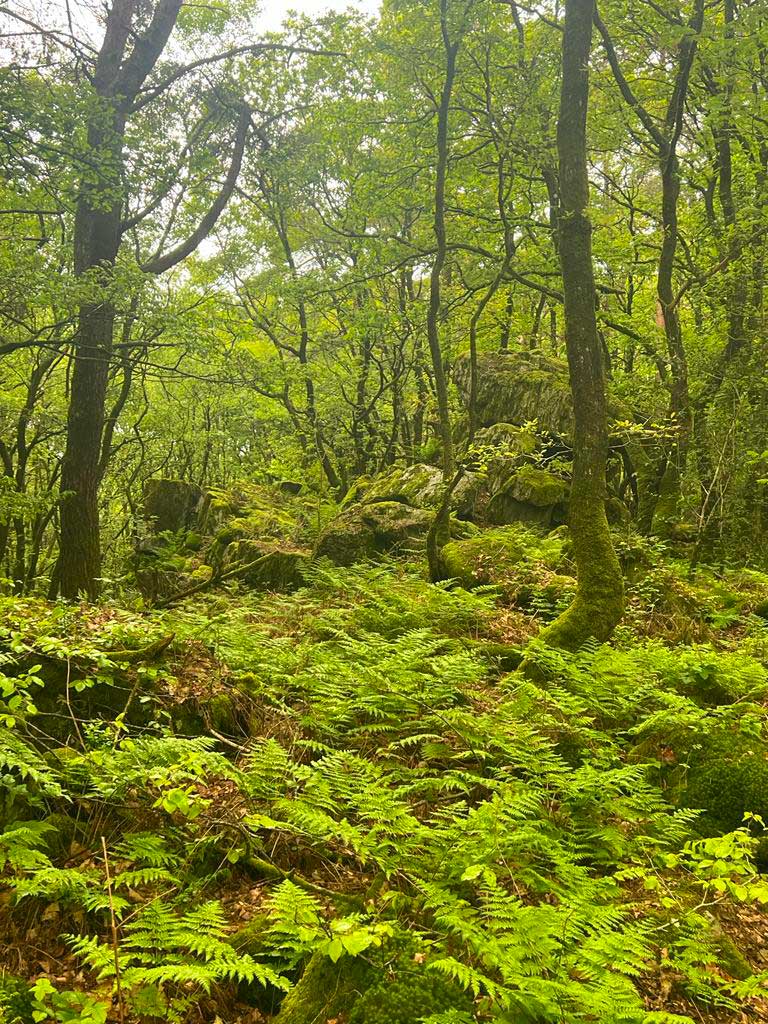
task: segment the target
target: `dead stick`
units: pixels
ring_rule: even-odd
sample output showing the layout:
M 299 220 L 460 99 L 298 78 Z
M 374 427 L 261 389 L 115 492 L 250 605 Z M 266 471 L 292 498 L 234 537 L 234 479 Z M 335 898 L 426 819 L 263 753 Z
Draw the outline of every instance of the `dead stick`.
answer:
M 117 926 L 114 909 L 112 886 L 106 842 L 105 838 L 102 834 L 101 841 L 104 858 L 109 904 L 112 940 L 114 959 L 116 996 L 117 994 L 119 1021 L 124 1024 L 125 1016 L 121 982 L 119 955 L 119 946 Z

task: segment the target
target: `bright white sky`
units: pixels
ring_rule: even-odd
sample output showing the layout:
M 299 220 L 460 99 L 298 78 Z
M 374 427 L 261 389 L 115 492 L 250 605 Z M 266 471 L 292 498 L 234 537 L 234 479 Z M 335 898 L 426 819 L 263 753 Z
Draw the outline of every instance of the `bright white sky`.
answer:
M 287 0 L 283 3 L 278 0 L 264 0 L 262 12 L 256 20 L 256 25 L 259 31 L 271 31 L 279 28 L 288 11 L 292 10 L 298 13 L 313 16 L 318 16 L 329 10 L 340 11 L 351 9 L 370 15 L 377 13 L 379 6 L 379 0 Z

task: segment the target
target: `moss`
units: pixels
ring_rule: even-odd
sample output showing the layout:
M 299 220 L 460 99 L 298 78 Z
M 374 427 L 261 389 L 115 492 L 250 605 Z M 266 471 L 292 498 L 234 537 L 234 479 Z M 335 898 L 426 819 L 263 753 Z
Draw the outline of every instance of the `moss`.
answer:
M 567 498 L 569 487 L 566 481 L 545 469 L 528 465 L 520 468 L 511 479 L 506 488 L 520 501 L 541 507 L 551 506 L 563 501 Z
M 680 770 L 677 787 L 680 805 L 700 809 L 704 811 L 699 823 L 703 831 L 715 834 L 730 831 L 742 825 L 745 811 L 755 812 L 768 820 L 768 746 L 758 738 L 722 728 L 706 736 L 687 755 L 688 766 L 687 771 Z
M 256 915 L 229 937 L 227 941 L 241 954 L 248 954 L 255 957 L 261 956 L 267 948 L 265 937 L 273 922 L 271 916 L 267 913 L 261 913 Z
M 33 1024 L 33 1001 L 30 986 L 25 980 L 9 974 L 2 974 L 0 978 L 0 1021 L 4 1024 Z
M 623 613 L 624 603 L 623 579 L 620 566 L 614 549 L 602 500 L 595 502 L 592 495 L 584 494 L 572 501 L 571 516 L 571 529 L 575 556 L 578 567 L 577 591 L 573 601 L 561 615 L 541 632 L 540 640 L 552 647 L 574 651 L 591 639 L 603 643 L 609 638 Z
M 369 988 L 375 977 L 375 973 L 368 963 L 361 958 L 343 957 L 336 963 L 319 954 L 315 954 L 309 961 L 297 983 L 285 998 L 278 1014 L 274 1019 L 274 1024 L 318 1024 L 347 1015 L 362 993 Z
M 395 977 L 385 977 L 368 989 L 362 997 L 358 999 L 349 1018 L 350 1024 L 416 1024 L 428 1016 L 449 1010 L 469 1012 L 472 1005 L 471 998 L 454 983 L 424 966 L 419 968 L 412 962 L 407 969 L 398 971 Z
M 213 543 L 222 550 L 243 537 L 245 532 L 241 524 L 237 526 L 229 524 L 219 530 L 214 539 Z
M 152 525 L 153 533 L 158 534 L 166 532 L 176 533 L 180 530 L 193 527 L 204 492 L 196 485 L 183 480 L 160 478 L 145 481 L 143 493 L 143 515 Z
M 478 359 L 477 415 L 479 427 L 489 427 L 498 423 L 521 425 L 537 420 L 539 429 L 558 435 L 571 432 L 573 415 L 566 363 L 536 352 L 527 353 L 508 351 L 481 353 Z M 469 360 L 465 357 L 457 362 L 454 374 L 462 399 L 467 405 L 469 393 Z
M 500 525 L 516 522 L 526 522 L 535 523 L 547 528 L 565 522 L 569 486 L 566 481 L 545 469 L 527 465 L 516 470 L 491 497 L 487 510 L 488 521 Z
M 376 503 L 355 505 L 344 511 L 325 528 L 318 539 L 315 550 L 316 557 L 326 557 L 336 564 L 346 566 L 388 552 L 410 547 L 417 543 L 423 544 L 432 519 L 430 512 L 392 501 L 382 501 Z
M 534 593 L 542 593 L 550 588 L 553 595 L 561 596 L 561 588 L 567 583 L 571 588 L 574 582 L 570 577 L 558 576 L 551 571 L 561 565 L 566 538 L 558 534 L 544 535 L 516 523 L 503 527 L 487 529 L 466 540 L 453 540 L 442 549 L 441 555 L 447 578 L 457 579 L 467 590 L 484 584 L 498 587 L 504 597 L 518 601 L 532 600 Z
M 754 972 L 751 966 L 735 942 L 725 932 L 721 932 L 716 935 L 715 946 L 719 964 L 729 976 L 741 981 L 753 976 Z
M 231 735 L 236 732 L 237 717 L 235 704 L 231 695 L 221 692 L 213 695 L 206 703 L 207 716 L 211 726 L 218 732 Z
M 356 500 L 363 504 L 394 501 L 419 509 L 437 509 L 441 499 L 443 486 L 443 472 L 433 465 L 417 464 L 406 467 L 394 467 L 386 473 L 366 482 L 364 487 L 356 489 Z M 472 518 L 476 501 L 484 483 L 478 474 L 466 473 L 455 489 L 451 497 L 451 508 L 461 518 Z
M 224 570 L 234 569 L 237 565 L 252 566 L 247 571 L 238 574 L 238 578 L 247 586 L 256 590 L 289 592 L 297 589 L 304 585 L 303 570 L 311 558 L 309 550 L 285 550 L 280 547 L 278 542 L 243 540 L 238 540 L 227 548 L 224 558 Z
M 374 478 L 360 496 L 362 503 L 371 503 L 383 501 L 394 501 L 417 507 L 435 507 L 440 500 L 443 478 L 441 470 L 434 466 L 425 464 L 418 464 L 406 467 L 394 467 L 386 473 Z
M 444 566 L 449 578 L 457 579 L 465 588 L 470 589 L 479 585 L 498 584 L 509 577 L 512 572 L 526 557 L 526 535 L 517 527 L 503 527 L 484 531 L 477 537 L 450 542 L 442 548 L 441 555 Z
M 482 446 L 497 446 L 507 452 L 524 456 L 533 454 L 539 445 L 535 432 L 531 429 L 507 422 L 498 422 L 477 431 L 475 437 L 475 444 Z

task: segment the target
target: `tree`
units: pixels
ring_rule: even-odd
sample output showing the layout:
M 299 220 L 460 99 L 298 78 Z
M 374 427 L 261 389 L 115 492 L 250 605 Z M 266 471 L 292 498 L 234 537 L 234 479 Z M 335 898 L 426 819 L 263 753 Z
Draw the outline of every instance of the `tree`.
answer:
M 98 496 L 107 382 L 116 318 L 114 269 L 126 228 L 123 222 L 127 169 L 124 151 L 127 125 L 135 110 L 138 96 L 166 46 L 181 9 L 181 0 L 158 0 L 144 24 L 136 0 L 113 0 L 107 15 L 103 39 L 95 61 L 90 89 L 85 160 L 88 170 L 81 175 L 75 215 L 73 242 L 75 276 L 86 280 L 91 293 L 80 305 L 74 343 L 66 442 L 61 475 L 61 541 L 57 572 L 60 594 L 72 598 L 83 592 L 94 598 L 99 592 L 101 553 Z M 219 192 L 196 228 L 170 251 L 157 254 L 141 268 L 154 274 L 166 271 L 190 254 L 210 232 L 233 190 L 242 161 L 250 120 L 250 111 L 241 104 L 229 170 Z
M 575 419 L 573 472 L 569 510 L 569 520 L 578 572 L 578 590 L 570 607 L 540 634 L 543 641 L 552 646 L 575 650 L 591 637 L 603 642 L 611 635 L 623 612 L 623 578 L 610 533 L 605 510 L 608 439 L 603 348 L 598 333 L 596 315 L 596 293 L 592 258 L 587 151 L 587 122 L 589 91 L 589 70 L 594 0 L 567 0 L 563 35 L 561 96 L 557 133 L 559 168 L 559 208 L 557 212 L 558 247 L 563 283 L 565 336 Z

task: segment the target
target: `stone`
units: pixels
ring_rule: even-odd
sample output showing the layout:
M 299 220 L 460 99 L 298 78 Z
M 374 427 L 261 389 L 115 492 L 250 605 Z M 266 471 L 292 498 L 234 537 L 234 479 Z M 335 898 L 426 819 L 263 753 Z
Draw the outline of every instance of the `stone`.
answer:
M 573 430 L 573 407 L 567 363 L 537 350 L 529 351 L 507 350 L 481 353 L 478 357 L 477 402 L 476 408 L 478 425 L 485 428 L 502 423 L 520 426 L 535 422 L 537 433 L 563 437 L 571 437 Z M 456 362 L 453 375 L 464 406 L 468 409 L 470 381 L 470 359 L 466 356 Z M 632 412 L 625 404 L 609 393 L 607 397 L 609 418 L 614 421 L 632 421 Z
M 155 535 L 167 532 L 177 533 L 181 530 L 189 530 L 197 524 L 197 515 L 203 499 L 203 491 L 195 484 L 181 480 L 162 478 L 145 480 L 143 491 L 143 515 Z
M 304 585 L 303 570 L 310 560 L 311 554 L 308 550 L 299 549 L 295 550 L 283 549 L 279 544 L 242 539 L 232 542 L 227 546 L 224 556 L 224 571 L 234 568 L 237 564 L 247 565 L 258 562 L 237 576 L 245 585 L 257 590 L 288 592 L 299 588 Z
M 441 556 L 449 577 L 457 580 L 467 589 L 482 585 L 497 584 L 525 560 L 526 554 L 525 539 L 520 530 L 514 527 L 484 530 L 478 537 L 453 541 L 442 547 Z
M 395 501 L 417 508 L 436 509 L 441 499 L 443 484 L 442 471 L 431 464 L 415 464 L 407 467 L 396 466 L 372 480 L 356 492 L 355 500 L 363 504 L 371 504 L 383 501 Z M 475 502 L 484 482 L 479 474 L 469 472 L 464 475 L 451 496 L 451 510 L 461 519 L 472 518 Z
M 401 551 L 415 546 L 422 548 L 433 517 L 432 512 L 415 508 L 397 501 L 380 501 L 372 503 L 355 504 L 344 510 L 325 527 L 318 538 L 314 553 L 316 557 L 327 557 L 336 565 L 346 566 L 390 552 Z
M 486 516 L 489 522 L 495 525 L 502 525 L 519 522 L 536 524 L 549 529 L 563 524 L 567 517 L 567 502 L 570 483 L 546 469 L 529 465 L 525 465 L 516 470 L 492 493 L 487 507 Z
M 483 352 L 478 357 L 477 402 L 476 409 L 478 426 L 487 428 L 499 423 L 522 425 L 535 422 L 538 430 L 557 435 L 571 434 L 573 424 L 573 414 L 567 363 L 538 352 L 511 351 Z M 469 404 L 470 360 L 466 357 L 457 361 L 454 371 L 454 377 L 465 408 Z
M 335 963 L 328 957 L 316 952 L 310 959 L 298 981 L 284 999 L 279 1012 L 274 1019 L 274 1024 L 318 1024 L 333 1019 L 340 1019 L 343 1014 L 347 1014 L 361 993 L 370 986 L 375 977 L 375 971 L 363 957 L 344 956 Z
M 575 579 L 557 572 L 563 561 L 566 538 L 556 533 L 544 535 L 521 524 L 512 524 L 507 526 L 487 529 L 468 539 L 453 540 L 442 548 L 441 555 L 448 577 L 455 579 L 466 589 L 486 585 L 496 586 L 504 599 L 519 604 L 530 604 L 536 596 L 554 604 L 562 595 L 572 593 L 575 588 Z
M 703 809 L 704 813 L 699 820 L 699 828 L 712 834 L 731 831 L 743 825 L 745 812 L 753 812 L 768 820 L 768 746 L 761 738 L 719 727 L 704 736 L 687 755 L 687 766 L 681 788 L 680 802 L 682 806 Z

